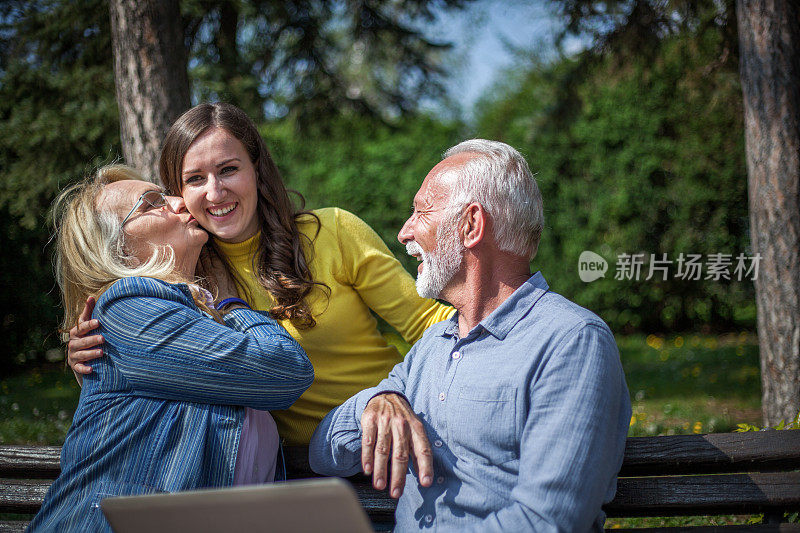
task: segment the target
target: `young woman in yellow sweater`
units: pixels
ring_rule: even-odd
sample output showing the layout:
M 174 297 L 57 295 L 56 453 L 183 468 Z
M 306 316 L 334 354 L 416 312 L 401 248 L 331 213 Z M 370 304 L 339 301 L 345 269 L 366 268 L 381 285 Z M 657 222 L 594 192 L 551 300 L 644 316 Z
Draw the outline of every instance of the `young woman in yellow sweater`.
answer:
M 315 382 L 290 409 L 272 413 L 281 435 L 289 445 L 307 444 L 318 422 L 332 409 L 354 394 L 379 382 L 402 357 L 380 334 L 370 308 L 398 330 L 407 342 L 415 343 L 427 327 L 452 315 L 452 308 L 418 297 L 413 281 L 375 232 L 355 215 L 335 207 L 309 211 L 294 206 L 270 154 L 251 119 L 238 107 L 222 103 L 205 104 L 190 109 L 173 124 L 165 140 L 160 161 L 160 178 L 168 194 L 182 195 L 189 211 L 213 237 L 206 248 L 207 263 L 223 264 L 238 285 L 242 296 L 253 309 L 268 310 L 304 348 L 315 369 Z M 102 339 L 88 337 L 69 342 L 69 363 L 78 374 L 92 371 L 84 362 L 101 354 L 94 346 Z M 72 331 L 89 331 L 91 323 Z

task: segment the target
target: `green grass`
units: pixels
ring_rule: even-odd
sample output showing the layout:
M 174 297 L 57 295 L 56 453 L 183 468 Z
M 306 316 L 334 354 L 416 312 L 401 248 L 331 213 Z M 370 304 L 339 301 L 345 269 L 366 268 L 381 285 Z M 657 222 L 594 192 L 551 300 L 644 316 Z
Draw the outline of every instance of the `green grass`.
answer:
M 610 518 L 606 520 L 605 529 L 631 528 L 666 527 L 716 526 L 735 525 L 742 525 L 750 523 L 759 523 L 759 520 L 749 515 L 731 515 L 727 516 L 720 516 L 704 517 L 700 516 L 690 517 L 662 517 L 640 518 Z
M 653 335 L 624 337 L 617 339 L 631 397 L 633 414 L 629 431 L 630 436 L 723 432 L 734 431 L 738 423 L 760 424 L 760 372 L 757 340 L 755 336 L 743 333 L 716 337 L 695 335 L 665 337 Z M 605 528 L 627 528 L 729 525 L 746 523 L 754 517 L 744 516 L 691 517 L 615 518 L 606 520 Z
M 618 342 L 632 402 L 633 414 L 629 435 L 637 436 L 697 433 L 726 432 L 735 430 L 738 423 L 760 424 L 760 372 L 757 340 L 754 335 L 744 333 L 715 337 L 698 335 L 663 337 L 653 335 L 618 338 Z
M 58 445 L 62 444 L 67 430 L 70 426 L 79 395 L 79 388 L 72 372 L 63 370 L 63 364 L 54 364 L 32 369 L 24 373 L 4 378 L 0 384 L 0 444 L 47 444 Z
M 757 341 L 752 334 L 743 333 L 716 337 L 695 335 L 666 337 L 637 335 L 617 338 L 631 396 L 633 413 L 629 436 L 720 432 L 734 431 L 737 423 L 745 422 L 758 425 L 760 421 L 760 378 Z M 61 444 L 71 421 L 80 392 L 74 377 L 60 363 L 36 368 L 0 381 L 0 443 Z M 408 346 L 397 335 L 387 334 L 388 340 L 405 352 Z

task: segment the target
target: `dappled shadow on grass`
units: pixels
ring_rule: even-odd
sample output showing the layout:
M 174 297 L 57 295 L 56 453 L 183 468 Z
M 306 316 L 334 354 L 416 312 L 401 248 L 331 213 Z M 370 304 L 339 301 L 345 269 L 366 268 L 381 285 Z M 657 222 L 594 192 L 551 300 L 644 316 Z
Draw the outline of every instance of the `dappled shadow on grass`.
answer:
M 71 371 L 65 370 L 62 363 L 33 368 L 27 372 L 4 378 L 0 383 L 0 444 L 40 444 L 61 445 L 71 422 L 78 400 L 80 389 Z
M 618 342 L 633 407 L 630 436 L 669 434 L 702 433 L 733 431 L 740 422 L 757 422 L 760 418 L 760 376 L 757 340 L 753 334 L 742 333 L 715 337 L 695 335 L 665 337 L 653 335 L 619 337 Z

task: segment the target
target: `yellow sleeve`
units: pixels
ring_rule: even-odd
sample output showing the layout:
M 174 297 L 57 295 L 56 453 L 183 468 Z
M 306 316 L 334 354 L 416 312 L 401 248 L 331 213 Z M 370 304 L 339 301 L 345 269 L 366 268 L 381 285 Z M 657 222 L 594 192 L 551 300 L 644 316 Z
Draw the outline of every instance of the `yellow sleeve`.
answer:
M 407 342 L 414 344 L 428 327 L 453 315 L 456 310 L 434 300 L 421 298 L 417 293 L 414 280 L 402 266 L 374 230 L 356 216 L 344 210 L 336 209 L 336 224 L 342 260 L 342 275 L 354 288 L 368 306 L 397 330 Z

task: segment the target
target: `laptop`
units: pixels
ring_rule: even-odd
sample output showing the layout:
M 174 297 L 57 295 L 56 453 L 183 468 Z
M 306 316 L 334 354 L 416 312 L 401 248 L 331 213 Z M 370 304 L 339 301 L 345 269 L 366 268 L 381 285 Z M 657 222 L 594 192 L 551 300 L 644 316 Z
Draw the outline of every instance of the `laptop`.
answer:
M 194 533 L 216 532 L 316 532 L 369 533 L 373 531 L 369 519 L 360 505 L 354 490 L 347 482 L 338 478 L 323 478 L 230 488 L 107 498 L 100 502 L 101 509 L 115 533 L 171 533 L 179 531 L 190 531 Z

